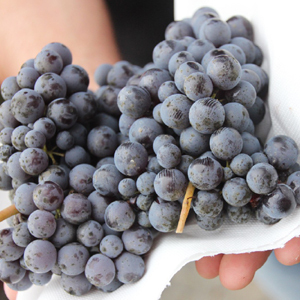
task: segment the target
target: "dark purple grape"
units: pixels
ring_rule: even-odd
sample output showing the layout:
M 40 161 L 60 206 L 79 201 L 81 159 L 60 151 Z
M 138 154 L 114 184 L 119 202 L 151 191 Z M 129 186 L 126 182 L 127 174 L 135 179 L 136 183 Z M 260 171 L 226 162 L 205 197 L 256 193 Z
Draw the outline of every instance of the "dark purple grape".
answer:
M 184 21 L 173 21 L 166 27 L 165 32 L 165 39 L 168 40 L 172 40 L 177 39 L 179 40 L 185 37 L 185 36 L 189 36 L 194 37 L 193 29 L 190 24 Z
M 244 52 L 238 45 L 232 44 L 224 44 L 218 49 L 224 49 L 230 52 L 239 62 L 242 65 L 246 63 L 246 57 Z
M 42 240 L 38 239 L 33 241 L 25 248 L 24 255 L 24 260 L 27 267 L 30 271 L 37 273 L 45 273 L 51 270 L 54 266 L 56 262 L 57 256 L 57 251 L 53 244 L 46 240 Z
M 123 142 L 116 150 L 114 156 L 115 164 L 118 170 L 123 174 L 127 176 L 135 176 L 141 174 L 146 169 L 148 161 L 148 154 L 145 148 L 142 144 L 135 142 Z
M 80 224 L 77 229 L 77 240 L 83 245 L 87 247 L 93 247 L 99 245 L 101 241 L 104 236 L 104 232 L 101 225 L 97 222 L 93 220 L 89 220 L 84 223 Z
M 70 194 L 65 198 L 61 207 L 61 216 L 67 221 L 72 224 L 77 225 L 78 225 L 90 219 L 92 211 L 91 203 L 84 195 L 76 193 L 72 193 L 74 194 Z
M 32 182 L 27 182 L 29 183 L 24 183 L 20 185 L 17 189 L 15 193 L 13 202 L 19 212 L 27 216 L 37 209 L 37 208 L 33 200 L 33 193 L 35 188 L 38 185 Z
M 228 205 L 227 208 L 227 215 L 230 220 L 235 223 L 239 224 L 243 224 L 249 222 L 252 217 L 253 213 L 253 212 L 250 205 L 246 205 L 239 207 Z
M 161 102 L 162 102 L 168 97 L 175 94 L 179 94 L 182 93 L 178 90 L 174 81 L 166 81 L 162 83 L 158 90 L 158 97 L 160 101 Z
M 97 111 L 100 112 L 104 112 L 110 115 L 116 116 L 118 117 L 121 113 L 117 103 L 117 98 L 119 93 L 121 89 L 110 85 L 105 85 L 101 87 L 95 92 L 95 98 L 97 106 Z
M 41 74 L 47 73 L 48 72 L 52 72 L 58 74 L 62 71 L 63 67 L 63 61 L 61 57 L 56 51 L 48 49 L 44 49 L 46 50 L 41 50 L 37 55 L 34 60 L 34 68 Z
M 33 126 L 33 129 L 39 131 L 44 134 L 47 140 L 52 138 L 55 134 L 56 130 L 56 126 L 52 120 L 48 118 L 44 117 L 42 117 L 35 122 Z
M 5 261 L 4 259 L 0 259 L 0 280 L 3 282 L 10 284 L 14 284 L 18 282 L 24 278 L 26 271 L 26 270 L 21 267 L 19 261 Z
M 65 161 L 68 166 L 68 167 L 73 168 L 78 165 L 81 164 L 89 164 L 90 162 L 90 155 L 83 147 L 79 146 L 75 146 L 65 152 Z
M 12 154 L 13 154 L 15 150 L 13 146 L 7 145 L 1 145 L 0 148 L 0 160 L 4 162 L 6 162 Z
M 34 86 L 34 90 L 42 96 L 46 104 L 48 104 L 54 100 L 58 98 L 62 98 L 66 97 L 67 91 L 67 87 L 65 82 L 63 78 L 57 74 L 49 72 L 46 73 L 41 75 L 36 81 Z
M 58 129 L 68 129 L 72 127 L 76 122 L 78 118 L 78 112 L 76 107 L 70 100 L 63 98 L 58 98 L 50 103 L 48 106 L 46 116 L 52 120 L 55 124 Z
M 239 176 L 243 177 L 247 175 L 248 172 L 251 168 L 253 166 L 253 162 L 252 158 L 248 155 L 244 153 L 241 153 L 234 157 L 230 163 L 230 167 L 233 172 L 238 176 Z
M 65 66 L 72 63 L 72 54 L 69 48 L 63 44 L 58 42 L 53 42 L 46 45 L 41 49 L 44 50 L 51 50 L 55 51 L 61 56 L 63 63 L 64 67 Z
M 46 138 L 44 134 L 42 132 L 35 130 L 31 130 L 27 132 L 24 138 L 24 142 L 26 147 L 29 148 L 41 148 L 41 149 L 45 146 L 46 142 Z
M 203 56 L 209 51 L 216 48 L 215 47 L 210 41 L 201 39 L 197 39 L 190 43 L 187 49 L 187 51 L 191 53 L 196 61 L 196 62 L 201 63 Z M 199 31 L 197 29 L 197 36 Z
M 137 186 L 136 187 L 136 182 L 134 179 L 130 178 L 125 178 L 121 180 L 118 185 L 118 190 L 121 195 L 126 198 L 131 197 L 138 193 Z
M 223 176 L 223 170 L 221 164 L 216 160 L 207 156 L 206 158 L 198 158 L 193 161 L 190 165 L 188 171 L 188 177 L 190 181 L 194 186 L 200 190 L 211 190 L 215 188 L 222 182 Z
M 75 276 L 81 274 L 85 269 L 86 264 L 90 257 L 90 255 L 88 249 L 84 246 L 79 243 L 75 242 L 74 243 L 70 243 L 66 245 L 59 249 L 57 257 L 57 262 L 59 267 L 64 274 L 71 276 Z
M 5 167 L 4 163 L 0 163 L 0 189 L 5 191 L 6 190 L 11 190 L 12 188 L 12 178 L 10 176 L 6 174 Z
M 112 65 L 110 64 L 105 64 L 105 63 L 98 66 L 94 73 L 94 79 L 96 83 L 100 86 L 106 85 L 107 83 L 107 76 L 108 72 L 112 69 Z
M 63 273 L 60 278 L 60 283 L 62 287 L 65 291 L 71 295 L 76 296 L 80 296 L 84 295 L 90 291 L 92 287 L 92 285 L 86 278 L 85 274 L 83 273 L 80 274 L 75 276 L 70 276 Z
M 181 149 L 177 146 L 171 143 L 163 145 L 158 149 L 157 154 L 157 159 L 159 164 L 164 168 L 169 169 L 174 168 L 179 165 L 179 164 L 181 160 Z
M 32 283 L 33 284 L 37 286 L 43 286 L 50 282 L 50 281 L 52 277 L 52 273 L 50 270 L 49 272 L 43 273 L 36 273 L 30 272 L 29 274 L 29 278 Z
M 122 240 L 122 239 L 115 235 L 106 235 L 101 241 L 99 246 L 100 252 L 110 258 L 115 258 L 119 256 L 123 251 L 124 247 Z
M 56 165 L 50 165 L 45 171 L 40 174 L 38 180 L 39 184 L 43 184 L 48 181 L 50 181 L 59 185 L 63 190 L 67 189 L 69 181 L 69 175 L 63 167 Z
M 186 51 L 179 51 L 181 52 L 176 52 L 176 53 L 172 55 L 168 63 L 168 67 L 169 73 L 173 76 L 178 68 L 181 64 L 190 61 L 195 61 L 194 57 L 193 56 L 190 52 Z
M 136 181 L 136 187 L 139 192 L 143 195 L 149 195 L 153 193 L 154 193 L 154 181 L 156 174 L 153 172 L 145 172 L 140 175 L 139 176 Z
M 20 151 L 22 151 L 26 149 L 27 147 L 25 144 L 25 136 L 30 130 L 30 128 L 29 127 L 24 125 L 20 125 L 13 130 L 11 137 L 11 141 L 14 148 Z
M 13 228 L 5 228 L 1 230 L 0 231 L 0 260 L 9 261 L 15 261 L 19 259 L 23 254 L 24 252 L 24 248 L 17 245 L 15 243 L 12 238 Z
M 201 216 L 196 214 L 197 225 L 201 228 L 207 231 L 212 231 L 217 229 L 221 227 L 224 222 L 224 215 L 225 215 L 222 211 L 220 214 L 214 217 L 205 216 L 201 215 Z
M 254 36 L 254 33 L 252 25 L 250 21 L 243 16 L 239 15 L 235 15 L 237 16 L 233 16 L 226 21 L 230 28 L 232 38 L 237 37 L 244 37 L 250 40 L 253 40 Z
M 25 68 L 21 68 L 16 78 L 18 84 L 20 88 L 28 88 L 33 89 L 36 81 L 40 75 L 40 73 L 36 70 L 34 68 L 28 67 L 23 67 Z
M 56 137 L 56 144 L 58 148 L 65 151 L 70 149 L 74 146 L 75 140 L 74 138 L 69 131 L 62 131 L 58 133 Z
M 14 129 L 15 128 L 8 127 L 3 128 L 0 132 L 0 143 L 4 145 L 12 145 L 11 136 Z
M 103 287 L 111 283 L 114 279 L 116 274 L 116 270 L 114 262 L 109 258 L 106 256 L 102 254 L 96 254 L 92 256 L 91 256 L 86 265 L 85 270 L 85 275 L 89 282 L 91 282 L 94 286 L 99 287 Z
M 16 93 L 21 89 L 18 84 L 16 76 L 10 76 L 6 78 L 5 78 L 1 84 L 1 95 L 3 99 L 4 100 L 8 100 L 12 99 L 15 94 Z
M 62 71 L 60 75 L 64 80 L 66 82 L 67 88 L 67 94 L 70 95 L 77 92 L 82 92 L 80 91 L 86 92 L 89 84 L 89 78 L 88 74 L 85 69 L 78 65 L 70 64 L 66 66 L 65 66 Z
M 17 92 L 13 97 L 11 103 L 11 111 L 13 115 L 20 123 L 25 124 L 32 123 L 39 119 L 44 114 L 45 104 L 42 96 L 33 90 L 25 88 Z
M 0 119 L 1 125 L 5 127 L 9 127 L 13 128 L 17 127 L 20 123 L 19 122 L 14 116 L 12 112 L 11 107 L 12 100 L 5 100 L 0 106 Z M 0 128 L 4 129 L 2 127 Z
M 252 41 L 244 37 L 239 36 L 241 37 L 236 37 L 232 38 L 230 42 L 237 45 L 244 51 L 246 58 L 246 64 L 251 63 L 254 61 L 255 57 L 255 47 Z
M 107 83 L 112 86 L 119 88 L 123 88 L 126 84 L 130 77 L 134 76 L 134 69 L 132 64 L 126 61 L 120 61 L 115 63 L 109 71 L 107 75 Z
M 48 156 L 42 149 L 36 148 L 27 148 L 21 153 L 20 158 L 20 165 L 21 167 L 27 174 L 35 176 L 38 175 L 44 171 L 45 171 L 48 166 L 49 162 Z

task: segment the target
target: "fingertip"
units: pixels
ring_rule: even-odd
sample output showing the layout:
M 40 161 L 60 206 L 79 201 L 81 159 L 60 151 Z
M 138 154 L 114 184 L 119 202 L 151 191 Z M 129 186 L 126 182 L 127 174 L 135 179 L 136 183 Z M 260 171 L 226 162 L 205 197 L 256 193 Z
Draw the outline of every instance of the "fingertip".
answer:
M 288 266 L 294 265 L 300 262 L 300 237 L 297 237 L 287 242 L 283 248 L 279 248 L 274 250 L 275 255 L 278 261 L 282 264 Z
M 221 260 L 223 256 L 223 254 L 217 254 L 219 255 L 204 257 L 197 261 L 195 261 L 195 263 L 196 269 L 200 276 L 201 276 L 206 279 L 211 279 L 217 277 L 219 274 L 219 268 Z
M 9 300 L 16 300 L 17 296 L 17 294 L 18 292 L 11 289 L 7 286 L 8 285 L 4 283 L 3 287 L 6 295 Z

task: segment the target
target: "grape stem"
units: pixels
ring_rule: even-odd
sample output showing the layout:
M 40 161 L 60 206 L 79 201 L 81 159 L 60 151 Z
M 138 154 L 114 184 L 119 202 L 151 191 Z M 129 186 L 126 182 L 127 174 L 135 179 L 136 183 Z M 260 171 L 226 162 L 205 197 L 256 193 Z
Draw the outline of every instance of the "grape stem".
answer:
M 15 205 L 10 205 L 10 206 L 6 208 L 1 211 L 0 212 L 0 222 L 1 222 L 14 215 L 20 212 L 16 209 Z
M 176 231 L 176 233 L 182 233 L 190 210 L 191 203 L 195 189 L 191 182 L 189 182 L 185 195 L 182 205 L 182 207 L 180 217 Z

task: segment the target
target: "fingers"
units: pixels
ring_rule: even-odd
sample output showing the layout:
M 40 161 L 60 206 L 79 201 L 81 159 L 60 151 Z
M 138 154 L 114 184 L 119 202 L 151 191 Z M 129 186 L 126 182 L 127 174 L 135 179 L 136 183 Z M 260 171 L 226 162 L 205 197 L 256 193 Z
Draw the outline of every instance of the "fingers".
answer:
M 236 290 L 241 289 L 247 286 L 252 280 L 256 272 L 266 261 L 271 252 L 272 251 L 267 251 L 263 252 L 256 252 L 241 254 L 231 254 L 223 256 L 220 264 L 219 275 L 222 285 L 226 288 L 230 290 Z
M 197 261 L 195 263 L 196 268 L 199 275 L 207 279 L 211 279 L 217 277 L 219 274 L 219 268 L 221 260 L 222 260 L 223 254 L 220 254 L 215 256 L 209 257 L 204 257 Z
M 15 291 L 11 289 L 4 283 L 4 290 L 6 295 L 9 300 L 16 300 L 17 296 L 17 291 Z
M 300 237 L 295 237 L 297 238 L 294 238 L 288 242 L 287 242 L 283 248 L 279 248 L 274 250 L 275 255 L 278 261 L 283 264 L 289 266 L 296 264 L 300 262 Z

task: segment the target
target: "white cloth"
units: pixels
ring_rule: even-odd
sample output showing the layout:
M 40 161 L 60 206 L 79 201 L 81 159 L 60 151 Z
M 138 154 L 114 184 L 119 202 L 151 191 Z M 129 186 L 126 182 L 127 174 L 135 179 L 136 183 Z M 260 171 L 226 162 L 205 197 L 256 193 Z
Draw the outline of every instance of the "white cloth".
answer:
M 179 20 L 192 16 L 198 7 L 207 6 L 215 8 L 223 20 L 238 14 L 247 17 L 253 24 L 255 32 L 255 41 L 262 49 L 264 53 L 264 62 L 262 67 L 266 70 L 270 77 L 269 104 L 272 123 L 272 129 L 269 133 L 268 121 L 259 127 L 271 136 L 277 134 L 285 134 L 291 136 L 300 146 L 300 132 L 299 128 L 300 122 L 300 105 L 298 104 L 299 76 L 300 65 L 299 60 L 294 53 L 298 51 L 299 47 L 298 31 L 299 25 L 298 9 L 296 7 L 297 2 L 287 1 L 285 3 L 253 0 L 249 1 L 226 0 L 193 1 L 185 0 L 175 0 L 175 18 Z M 242 253 L 267 250 L 281 247 L 292 238 L 300 235 L 300 207 L 292 215 L 276 224 L 271 226 L 264 225 L 254 220 L 247 224 L 241 225 L 234 225 L 228 221 L 219 229 L 213 232 L 207 232 L 200 229 L 193 221 L 185 227 L 183 234 L 163 234 L 156 239 L 153 247 L 146 260 L 146 272 L 144 277 L 137 283 L 125 286 L 110 294 L 105 294 L 95 290 L 80 298 L 86 300 L 94 300 L 98 299 L 107 300 L 133 300 L 137 299 L 152 300 L 159 299 L 162 292 L 171 280 L 172 276 L 188 262 L 199 259 L 204 256 L 210 256 L 220 253 Z M 53 300 L 74 300 L 74 296 L 69 295 L 62 290 L 56 277 L 49 285 L 43 288 L 34 287 L 26 292 L 19 293 L 18 300 L 32 299 Z

